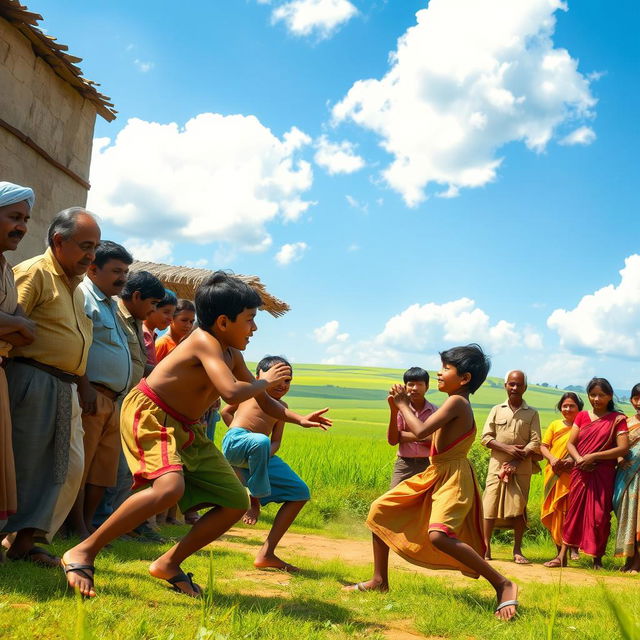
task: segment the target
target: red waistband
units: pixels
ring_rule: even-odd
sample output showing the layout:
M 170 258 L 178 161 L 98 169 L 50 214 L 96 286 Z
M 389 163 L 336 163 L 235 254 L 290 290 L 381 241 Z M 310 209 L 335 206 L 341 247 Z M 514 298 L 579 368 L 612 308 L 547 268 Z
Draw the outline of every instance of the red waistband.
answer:
M 199 423 L 199 420 L 194 420 L 177 412 L 164 402 L 148 385 L 144 377 L 139 383 L 136 388 L 170 416 L 184 425 L 191 426 Z

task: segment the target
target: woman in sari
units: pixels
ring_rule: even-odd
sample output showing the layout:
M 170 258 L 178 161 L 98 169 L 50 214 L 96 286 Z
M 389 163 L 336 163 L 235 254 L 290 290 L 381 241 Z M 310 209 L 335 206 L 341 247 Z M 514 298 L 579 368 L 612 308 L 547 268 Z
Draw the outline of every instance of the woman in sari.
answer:
M 565 392 L 556 406 L 562 414 L 562 419 L 555 420 L 548 426 L 541 443 L 541 452 L 547 463 L 543 472 L 544 492 L 544 498 L 541 510 L 541 522 L 548 529 L 557 548 L 557 556 L 543 565 L 550 568 L 566 566 L 566 559 L 559 558 L 562 547 L 562 529 L 567 508 L 571 474 L 574 464 L 573 460 L 568 454 L 567 445 L 575 418 L 583 408 L 583 401 L 578 395 L 572 392 Z M 577 550 L 572 547 L 571 554 L 573 560 L 577 557 Z
M 587 393 L 593 411 L 581 411 L 576 417 L 566 448 L 576 464 L 571 474 L 568 508 L 563 529 L 563 547 L 559 555 L 562 562 L 566 557 L 566 547 L 575 546 L 593 558 L 593 568 L 602 569 L 602 561 L 610 531 L 613 492 L 618 458 L 625 456 L 629 450 L 628 430 L 625 415 L 615 410 L 613 399 L 613 389 L 605 378 L 594 378 L 587 384 Z
M 624 459 L 619 460 L 618 470 L 615 483 L 613 505 L 618 521 L 615 552 L 617 556 L 625 557 L 626 561 L 622 571 L 634 574 L 640 573 L 640 554 L 639 550 L 640 536 L 640 391 L 640 383 L 634 386 L 631 392 L 631 402 L 636 412 L 628 421 L 630 451 Z

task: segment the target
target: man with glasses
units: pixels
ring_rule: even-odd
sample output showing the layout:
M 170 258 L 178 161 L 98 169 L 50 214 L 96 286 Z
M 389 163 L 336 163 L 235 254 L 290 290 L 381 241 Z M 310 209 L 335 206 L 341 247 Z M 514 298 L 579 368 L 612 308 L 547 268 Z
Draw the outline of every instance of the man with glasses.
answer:
M 17 513 L 8 518 L 4 531 L 14 533 L 7 555 L 11 559 L 23 559 L 46 566 L 58 566 L 60 560 L 34 544 L 34 536 L 43 531 L 50 540 L 67 516 L 76 497 L 82 479 L 84 462 L 81 411 L 77 393 L 77 380 L 85 373 L 88 354 L 92 341 L 92 323 L 85 313 L 83 292 L 78 286 L 93 260 L 100 241 L 100 229 L 93 215 L 79 206 L 59 212 L 52 221 L 47 234 L 48 247 L 45 253 L 20 263 L 14 269 L 18 301 L 25 313 L 36 325 L 36 336 L 31 344 L 13 349 L 6 369 L 12 419 L 18 505 Z

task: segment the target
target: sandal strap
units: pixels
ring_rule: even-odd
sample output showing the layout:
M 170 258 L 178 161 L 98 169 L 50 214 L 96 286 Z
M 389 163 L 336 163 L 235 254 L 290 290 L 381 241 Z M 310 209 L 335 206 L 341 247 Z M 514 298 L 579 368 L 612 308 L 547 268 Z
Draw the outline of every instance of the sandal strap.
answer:
M 171 584 L 173 589 L 178 592 L 183 593 L 185 592 L 177 586 L 177 583 L 182 582 L 188 583 L 194 591 L 198 592 L 194 583 L 192 579 L 194 573 L 186 573 L 182 572 L 177 574 L 171 578 L 165 580 Z
M 496 611 L 497 612 L 508 606 L 515 606 L 515 607 L 519 606 L 519 604 L 518 600 L 508 600 L 501 603 L 497 606 Z
M 66 563 L 62 565 L 65 573 L 73 572 L 78 573 L 87 579 L 93 581 L 95 572 L 95 566 L 87 564 L 77 563 Z M 91 575 L 86 572 L 91 570 L 92 574 Z

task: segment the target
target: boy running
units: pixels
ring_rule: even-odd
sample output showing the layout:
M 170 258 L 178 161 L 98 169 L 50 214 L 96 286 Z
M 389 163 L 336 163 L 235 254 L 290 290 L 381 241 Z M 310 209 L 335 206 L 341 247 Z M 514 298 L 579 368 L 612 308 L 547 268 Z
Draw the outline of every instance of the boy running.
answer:
M 285 421 L 279 420 L 264 412 L 253 397 L 237 406 L 229 405 L 223 409 L 222 416 L 229 429 L 222 442 L 223 454 L 249 488 L 251 507 L 242 520 L 247 524 L 256 524 L 261 506 L 271 502 L 282 503 L 265 542 L 254 561 L 254 566 L 258 568 L 273 568 L 289 572 L 297 572 L 298 568 L 282 560 L 275 555 L 275 548 L 310 497 L 309 489 L 299 476 L 276 454 L 281 444 Z M 258 363 L 256 373 L 259 380 L 273 367 L 278 364 L 290 367 L 290 363 L 280 356 L 267 356 Z M 289 391 L 292 377 L 291 376 L 268 389 L 267 393 L 286 408 L 287 404 L 281 398 Z
M 318 427 L 332 424 L 319 411 L 304 417 L 291 412 L 264 392 L 292 376 L 289 367 L 279 363 L 257 380 L 249 373 L 241 354 L 257 327 L 254 321 L 261 299 L 253 289 L 237 278 L 218 270 L 205 280 L 196 293 L 198 328 L 187 338 L 126 396 L 122 407 L 121 430 L 124 451 L 134 478 L 134 488 L 149 487 L 132 495 L 89 537 L 63 555 L 62 564 L 69 584 L 86 597 L 95 597 L 93 560 L 104 546 L 148 518 L 178 502 L 183 511 L 213 507 L 195 524 L 184 538 L 150 565 L 149 572 L 154 577 L 168 581 L 176 591 L 195 597 L 201 596 L 202 590 L 180 566 L 185 559 L 220 536 L 239 520 L 248 507 L 246 491 L 220 452 L 206 437 L 200 418 L 219 397 L 231 404 L 238 404 L 254 396 L 265 412 L 278 420 L 295 423 L 305 427 Z
M 501 620 L 509 620 L 516 615 L 518 587 L 491 567 L 483 558 L 485 550 L 482 532 L 482 505 L 479 488 L 467 454 L 475 438 L 476 424 L 468 397 L 480 387 L 489 372 L 490 362 L 479 346 L 473 344 L 454 348 L 441 353 L 442 368 L 438 374 L 438 388 L 449 396 L 442 406 L 423 423 L 410 409 L 409 397 L 402 385 L 394 385 L 390 392 L 409 429 L 420 439 L 433 435 L 431 464 L 426 471 L 403 482 L 376 500 L 370 510 L 367 523 L 373 534 L 374 573 L 372 579 L 344 588 L 351 591 L 388 590 L 388 556 L 390 547 L 409 562 L 433 569 L 455 569 L 472 577 L 484 576 L 495 589 L 498 604 L 494 615 Z

